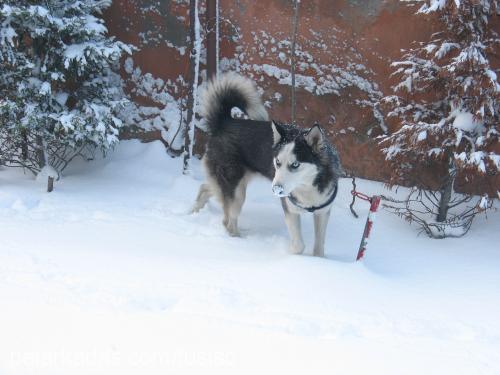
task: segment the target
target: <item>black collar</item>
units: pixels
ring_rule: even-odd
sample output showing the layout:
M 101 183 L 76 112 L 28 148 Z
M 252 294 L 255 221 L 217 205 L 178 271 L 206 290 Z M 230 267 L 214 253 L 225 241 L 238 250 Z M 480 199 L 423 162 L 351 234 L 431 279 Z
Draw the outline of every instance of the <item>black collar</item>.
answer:
M 336 183 L 333 192 L 329 198 L 326 202 L 319 206 L 304 207 L 300 205 L 297 199 L 291 194 L 288 196 L 288 200 L 293 204 L 298 207 L 312 213 L 313 212 L 317 210 L 321 209 L 329 205 L 333 202 L 336 197 L 338 189 L 338 183 Z

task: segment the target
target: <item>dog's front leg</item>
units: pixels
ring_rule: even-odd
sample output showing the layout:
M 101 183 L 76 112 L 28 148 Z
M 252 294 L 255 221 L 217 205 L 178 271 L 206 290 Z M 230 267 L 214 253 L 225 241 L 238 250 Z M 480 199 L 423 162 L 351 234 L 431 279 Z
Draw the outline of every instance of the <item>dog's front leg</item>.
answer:
M 290 253 L 297 254 L 301 254 L 305 247 L 302 237 L 301 232 L 301 227 L 300 214 L 293 213 L 289 211 L 285 211 L 285 220 L 289 233 L 291 241 L 289 249 Z
M 314 256 L 324 257 L 324 246 L 325 242 L 326 230 L 329 219 L 330 214 L 330 210 L 326 211 L 327 212 L 314 213 L 314 221 L 315 239 L 313 251 Z
M 304 250 L 305 246 L 302 238 L 301 231 L 301 227 L 300 214 L 299 214 L 289 212 L 285 214 L 285 221 L 287 225 L 291 241 L 289 251 L 294 254 L 301 254 Z

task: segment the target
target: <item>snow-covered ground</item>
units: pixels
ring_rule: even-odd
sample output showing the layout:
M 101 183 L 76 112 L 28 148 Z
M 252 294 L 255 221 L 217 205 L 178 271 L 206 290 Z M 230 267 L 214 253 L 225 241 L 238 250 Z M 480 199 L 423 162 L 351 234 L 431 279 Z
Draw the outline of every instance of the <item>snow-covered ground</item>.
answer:
M 287 236 L 279 201 L 271 195 L 269 182 L 262 180 L 251 183 L 241 219 L 243 238 L 230 238 L 222 228 L 220 208 L 213 202 L 199 214 L 187 215 L 202 177 L 197 162 L 192 176 L 181 176 L 181 160 L 168 158 L 161 144 L 146 144 L 123 141 L 109 159 L 73 165 L 50 195 L 30 177 L 17 170 L 0 170 L 0 374 L 219 374 L 500 374 L 500 215 L 494 212 L 478 220 L 464 239 L 433 240 L 417 235 L 415 229 L 385 211 L 379 213 L 364 262 L 353 263 L 368 208 L 366 202 L 357 203 L 361 219 L 354 219 L 348 209 L 350 181 L 342 181 L 328 230 L 326 259 L 286 254 Z M 359 181 L 361 191 L 372 193 L 384 189 L 380 183 Z M 308 217 L 302 227 L 311 252 L 312 220 Z

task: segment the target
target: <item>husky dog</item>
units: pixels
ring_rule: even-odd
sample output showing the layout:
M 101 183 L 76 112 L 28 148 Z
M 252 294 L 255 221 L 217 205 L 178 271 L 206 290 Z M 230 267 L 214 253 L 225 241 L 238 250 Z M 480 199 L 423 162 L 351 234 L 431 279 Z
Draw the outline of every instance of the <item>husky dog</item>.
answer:
M 338 154 L 326 139 L 319 125 L 303 130 L 294 126 L 279 124 L 268 120 L 268 116 L 253 82 L 235 74 L 227 74 L 209 83 L 204 95 L 202 114 L 206 121 L 209 136 L 206 153 L 202 161 L 206 174 L 206 182 L 201 185 L 193 210 L 194 213 L 204 207 L 210 197 L 214 196 L 222 203 L 224 214 L 223 223 L 230 235 L 238 236 L 238 217 L 245 199 L 247 184 L 253 175 L 260 174 L 272 180 L 272 190 L 280 198 L 285 215 L 285 219 L 291 239 L 290 252 L 300 254 L 305 249 L 300 227 L 300 213 L 311 212 L 314 216 L 315 233 L 314 256 L 324 256 L 324 244 L 326 229 L 332 203 L 336 196 L 341 169 Z M 251 120 L 232 118 L 231 111 L 234 106 L 244 112 Z

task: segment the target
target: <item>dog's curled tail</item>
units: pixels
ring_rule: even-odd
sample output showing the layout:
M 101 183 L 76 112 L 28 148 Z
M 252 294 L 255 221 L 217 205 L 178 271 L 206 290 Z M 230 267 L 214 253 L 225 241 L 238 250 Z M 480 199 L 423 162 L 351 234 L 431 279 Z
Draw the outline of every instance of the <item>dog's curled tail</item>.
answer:
M 234 73 L 226 73 L 218 78 L 211 80 L 207 86 L 202 98 L 202 115 L 205 119 L 209 131 L 213 134 L 217 132 L 221 127 L 225 120 L 231 118 L 231 111 L 234 106 L 246 113 L 250 119 L 254 120 L 267 121 L 268 117 L 267 111 L 263 105 L 259 94 L 253 82 L 249 79 Z

